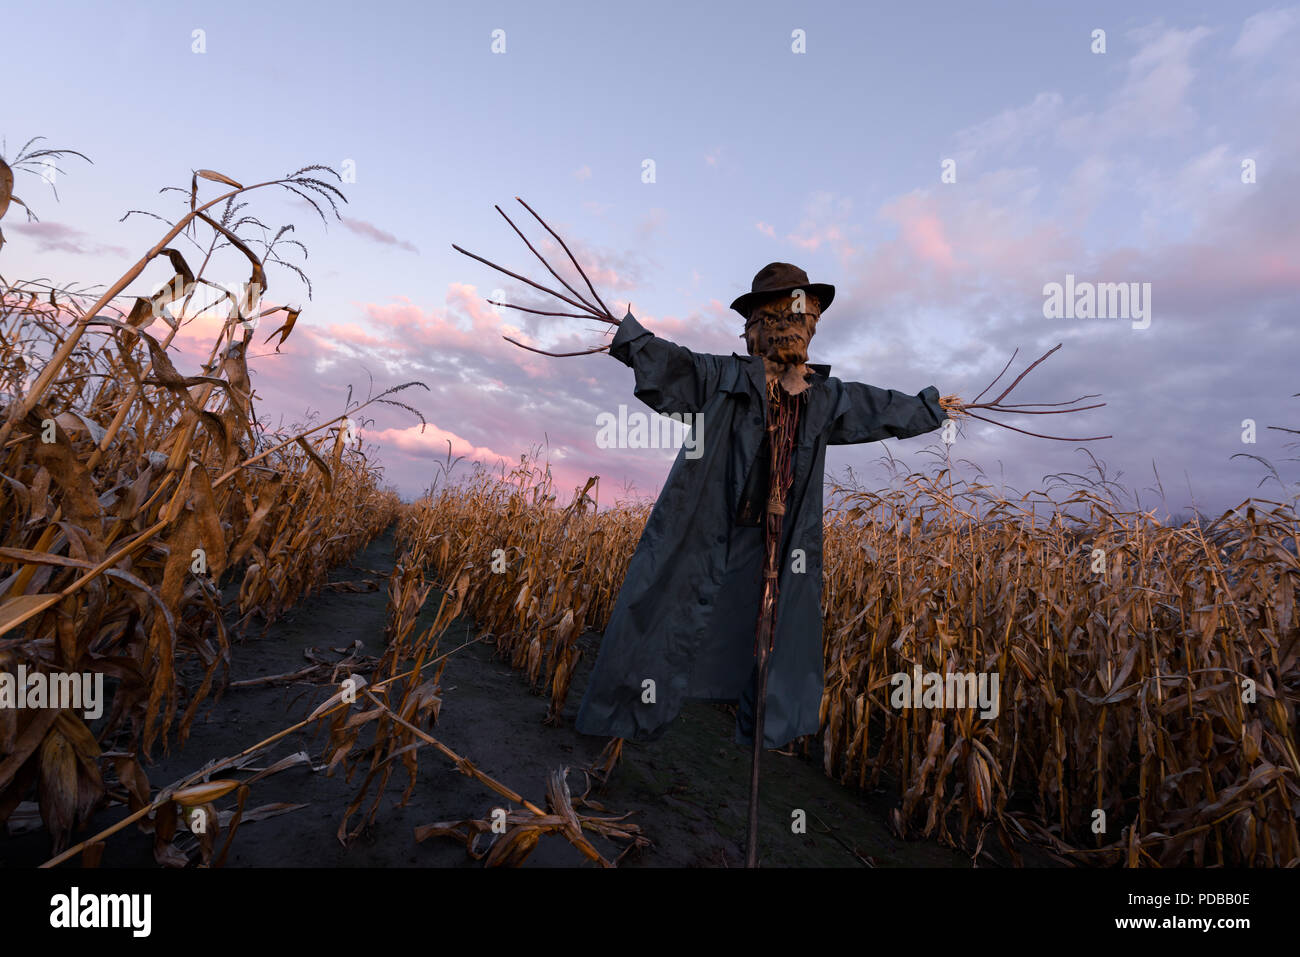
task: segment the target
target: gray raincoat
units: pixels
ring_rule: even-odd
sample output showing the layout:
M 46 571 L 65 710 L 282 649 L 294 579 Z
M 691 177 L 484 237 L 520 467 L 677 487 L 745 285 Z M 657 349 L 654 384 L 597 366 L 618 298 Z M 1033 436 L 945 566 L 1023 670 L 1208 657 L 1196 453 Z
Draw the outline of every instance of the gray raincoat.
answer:
M 680 449 L 629 564 L 575 722 L 579 732 L 642 741 L 657 740 L 688 698 L 738 702 L 736 741 L 751 744 L 757 668 L 754 647 L 764 559 L 763 528 L 736 524 L 737 511 L 755 468 L 767 470 L 757 454 L 764 445 L 767 397 L 764 365 L 761 356 L 699 354 L 648 332 L 628 312 L 612 342 L 609 353 L 635 371 L 635 395 L 657 413 L 693 413 L 692 438 Z M 937 429 L 947 416 L 932 385 L 915 396 L 828 376 L 830 366 L 808 363 L 813 373 L 799 422 L 783 526 L 776 629 L 768 676 L 764 745 L 772 749 L 819 730 L 824 677 L 821 609 L 824 463 L 826 446 L 916 436 Z

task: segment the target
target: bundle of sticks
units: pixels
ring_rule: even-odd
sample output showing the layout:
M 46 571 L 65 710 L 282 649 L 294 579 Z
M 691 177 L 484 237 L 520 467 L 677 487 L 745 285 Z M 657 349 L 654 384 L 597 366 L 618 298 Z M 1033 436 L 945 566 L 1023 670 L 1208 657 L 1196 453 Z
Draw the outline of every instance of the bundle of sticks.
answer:
M 1099 396 L 1093 394 L 1058 403 L 1028 403 L 1008 404 L 1003 401 L 1027 374 L 1062 347 L 1060 342 L 1026 368 L 1020 375 L 993 400 L 986 402 L 979 401 L 1003 376 L 1020 350 L 1015 350 L 1004 368 L 985 389 L 970 402 L 965 402 L 956 394 L 941 396 L 940 406 L 951 418 L 958 420 L 969 417 L 1031 436 L 1063 441 L 1093 441 L 1113 437 L 1109 435 L 1088 437 L 1063 437 L 1025 430 L 979 414 L 976 409 L 991 413 L 1028 414 L 1062 414 L 1102 407 L 1106 403 L 1078 406 L 1072 404 Z M 1062 406 L 1074 406 L 1070 408 L 1059 408 Z
M 594 286 L 562 238 L 521 198 L 514 197 L 540 223 L 562 248 L 586 285 L 593 302 L 583 296 L 554 269 L 499 206 L 493 206 L 547 270 L 567 291 L 567 295 L 529 279 L 453 244 L 453 249 L 490 267 L 566 303 L 581 311 L 577 313 L 548 311 L 487 299 L 491 304 L 532 314 L 555 317 L 595 319 L 616 328 L 621 322 L 614 317 L 596 292 Z M 608 350 L 609 346 L 605 345 L 591 349 L 564 353 L 550 352 L 529 346 L 508 336 L 502 338 L 521 348 L 551 357 L 565 357 L 597 353 Z

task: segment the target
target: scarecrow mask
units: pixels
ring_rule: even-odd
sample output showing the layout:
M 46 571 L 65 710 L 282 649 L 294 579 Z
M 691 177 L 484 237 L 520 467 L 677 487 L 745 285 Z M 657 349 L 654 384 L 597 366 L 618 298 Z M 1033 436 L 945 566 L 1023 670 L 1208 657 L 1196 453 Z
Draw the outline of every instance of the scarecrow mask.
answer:
M 771 297 L 753 308 L 744 334 L 750 355 L 761 355 L 770 363 L 780 366 L 798 366 L 807 362 L 809 342 L 814 334 L 820 314 L 820 305 L 816 296 L 802 291 Z

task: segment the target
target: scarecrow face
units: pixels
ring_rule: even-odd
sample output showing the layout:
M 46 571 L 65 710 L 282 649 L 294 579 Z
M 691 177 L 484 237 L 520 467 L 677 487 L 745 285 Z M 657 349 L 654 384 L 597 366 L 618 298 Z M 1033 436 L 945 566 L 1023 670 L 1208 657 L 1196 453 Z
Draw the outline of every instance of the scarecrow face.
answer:
M 761 355 L 773 362 L 785 365 L 798 365 L 807 361 L 808 347 L 820 315 L 820 306 L 816 296 L 806 293 L 800 296 L 797 292 L 775 296 L 756 306 L 751 312 L 744 334 L 750 355 Z

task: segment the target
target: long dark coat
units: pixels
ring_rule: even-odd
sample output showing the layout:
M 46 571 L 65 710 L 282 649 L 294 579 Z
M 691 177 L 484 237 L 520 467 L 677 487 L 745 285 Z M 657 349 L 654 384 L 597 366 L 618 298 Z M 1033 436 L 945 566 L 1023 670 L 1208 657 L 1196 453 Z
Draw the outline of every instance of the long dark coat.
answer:
M 757 453 L 764 444 L 767 399 L 764 364 L 760 356 L 698 354 L 646 331 L 628 312 L 614 337 L 609 353 L 635 371 L 635 395 L 658 413 L 696 413 L 694 430 L 697 457 L 687 457 L 687 444 L 680 449 L 629 564 L 575 722 L 579 732 L 642 741 L 657 740 L 688 698 L 739 702 L 736 741 L 752 743 L 756 661 L 753 654 L 764 558 L 762 527 L 736 525 L 737 510 L 754 468 L 767 472 Z M 826 446 L 913 437 L 937 429 L 946 416 L 933 385 L 915 396 L 830 377 L 828 365 L 808 364 L 814 372 L 799 421 L 783 529 L 776 631 L 769 667 L 764 743 L 770 749 L 819 730 L 824 677 L 821 609 L 824 463 Z

